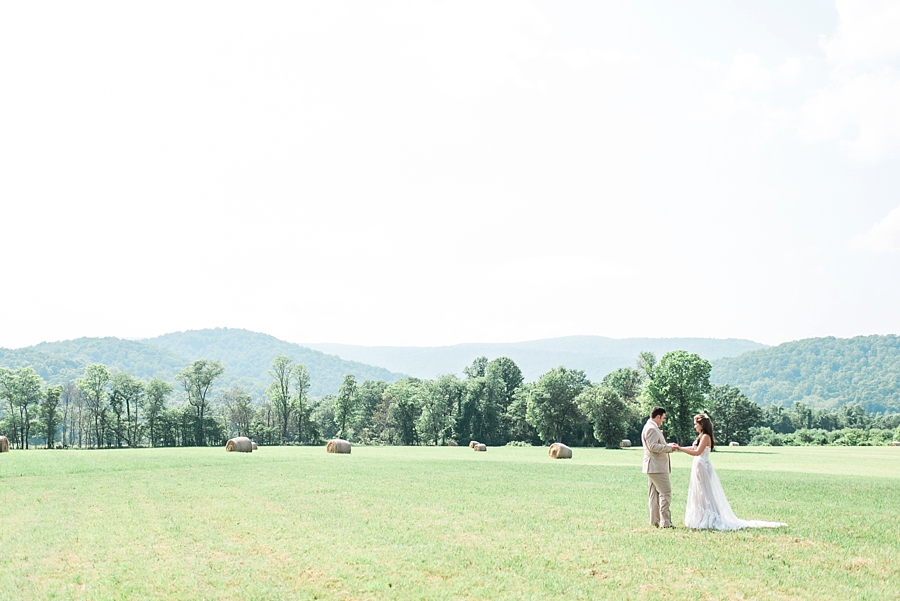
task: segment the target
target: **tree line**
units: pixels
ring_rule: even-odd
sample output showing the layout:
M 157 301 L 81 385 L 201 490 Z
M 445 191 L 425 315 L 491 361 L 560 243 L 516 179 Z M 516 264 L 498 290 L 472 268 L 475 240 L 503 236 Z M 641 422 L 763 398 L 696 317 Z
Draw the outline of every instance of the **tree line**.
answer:
M 390 384 L 377 379 L 360 382 L 346 374 L 336 394 L 311 398 L 308 367 L 282 355 L 272 361 L 265 397 L 257 400 L 237 386 L 213 393 L 225 369 L 223 363 L 202 359 L 193 362 L 177 373 L 178 400 L 172 398 L 177 387 L 157 377 L 146 381 L 98 363 L 86 367 L 82 376 L 61 386 L 50 386 L 30 367 L 0 370 L 0 431 L 18 448 L 28 448 L 34 439 L 49 447 L 107 448 L 149 446 L 203 446 L 223 444 L 231 436 L 247 436 L 263 445 L 316 443 L 335 436 L 366 444 L 433 445 L 466 444 L 472 439 L 492 445 L 564 442 L 569 445 L 618 447 L 624 437 L 637 442 L 651 406 L 665 406 L 669 418 L 663 427 L 668 438 L 688 445 L 694 438 L 693 415 L 706 411 L 713 420 L 720 443 L 759 444 L 879 444 L 900 436 L 900 414 L 872 415 L 859 405 L 846 405 L 836 411 L 815 410 L 797 402 L 789 409 L 775 406 L 759 407 L 734 386 L 709 384 L 711 364 L 695 354 L 676 350 L 658 358 L 651 352 L 640 353 L 634 368 L 621 368 L 592 383 L 583 371 L 560 367 L 549 371 L 534 382 L 526 382 L 512 359 L 479 357 L 463 370 L 463 378 L 448 374 L 434 379 L 407 378 Z

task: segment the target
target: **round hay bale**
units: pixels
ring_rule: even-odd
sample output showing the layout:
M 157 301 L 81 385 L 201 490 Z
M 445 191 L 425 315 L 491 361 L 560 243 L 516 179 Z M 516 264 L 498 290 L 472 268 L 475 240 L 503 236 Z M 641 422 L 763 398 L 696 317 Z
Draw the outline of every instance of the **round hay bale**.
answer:
M 569 447 L 561 443 L 553 443 L 549 448 L 548 453 L 550 458 L 555 459 L 572 459 L 572 449 Z
M 740 445 L 740 443 L 735 441 L 733 441 L 729 443 L 730 448 L 731 447 L 739 447 Z
M 900 446 L 900 441 L 892 441 L 890 444 L 890 446 Z M 8 446 L 8 443 L 7 444 Z
M 488 447 L 484 444 L 480 443 L 476 443 L 474 447 L 472 448 L 477 452 L 486 452 Z
M 258 444 L 255 442 L 251 442 L 251 447 L 252 451 L 254 451 L 258 450 Z
M 0 453 L 6 452 L 10 452 L 10 447 L 8 438 L 4 436 L 0 436 Z
M 474 440 L 473 440 L 468 444 L 469 448 L 473 448 L 480 443 Z
M 333 439 L 328 442 L 326 446 L 326 450 L 328 453 L 349 454 L 351 453 L 351 445 L 348 441 L 341 439 Z
M 248 437 L 235 437 L 227 441 L 225 448 L 226 452 L 252 452 L 253 448 L 253 444 Z
M 459 444 L 452 440 L 447 442 L 447 446 L 453 447 L 457 447 L 458 445 Z
M 620 441 L 620 448 L 630 448 L 632 445 L 631 441 L 627 439 L 624 439 Z

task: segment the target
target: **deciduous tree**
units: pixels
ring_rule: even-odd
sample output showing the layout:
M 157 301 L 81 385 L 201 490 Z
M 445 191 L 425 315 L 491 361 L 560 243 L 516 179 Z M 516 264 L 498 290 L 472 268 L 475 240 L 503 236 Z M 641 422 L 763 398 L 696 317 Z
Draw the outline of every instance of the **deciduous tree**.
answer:
M 205 434 L 206 426 L 206 419 L 210 406 L 208 395 L 213 383 L 226 371 L 221 362 L 201 359 L 193 362 L 177 374 L 176 379 L 183 387 L 187 395 L 189 404 L 195 412 L 197 434 L 195 442 L 201 446 L 206 446 L 207 442 Z
M 354 375 L 345 375 L 337 396 L 334 407 L 335 417 L 335 422 L 338 427 L 338 436 L 345 439 L 348 435 L 347 425 L 352 421 L 356 408 L 357 400 L 357 383 Z
M 156 446 L 160 436 L 160 420 L 166 408 L 166 400 L 168 396 L 173 390 L 172 385 L 165 381 L 159 378 L 154 376 L 149 382 L 146 387 L 146 403 L 145 416 L 149 433 L 149 438 L 151 446 Z
M 44 436 L 47 448 L 52 449 L 55 443 L 56 434 L 62 416 L 59 410 L 60 400 L 63 390 L 63 386 L 48 386 L 44 391 L 44 396 L 39 410 L 41 432 Z
M 111 375 L 107 367 L 101 364 L 94 364 L 87 367 L 82 378 L 76 380 L 76 384 L 84 397 L 92 423 L 96 446 L 101 447 L 103 438 L 102 427 L 106 410 L 107 396 L 107 386 L 111 379 Z
M 750 442 L 750 428 L 759 424 L 762 417 L 762 409 L 755 403 L 751 401 L 736 387 L 725 385 L 712 387 L 709 394 L 709 414 L 715 429 L 715 435 L 718 441 L 724 445 L 734 441 L 744 446 Z
M 590 382 L 582 370 L 570 370 L 564 367 L 560 367 L 546 373 L 529 389 L 526 419 L 537 431 L 541 439 L 546 442 L 562 442 L 562 436 L 566 428 L 571 428 L 583 416 L 574 400 Z
M 618 448 L 628 426 L 629 416 L 629 408 L 615 389 L 602 384 L 597 386 L 587 386 L 576 399 L 576 403 L 591 422 L 593 426 L 594 437 L 609 449 Z
M 697 355 L 681 350 L 666 353 L 652 370 L 652 376 L 647 385 L 647 390 L 654 402 L 667 409 L 668 419 L 666 423 L 667 430 L 673 434 L 679 443 L 684 444 L 694 439 L 693 416 L 704 410 L 706 402 L 705 394 L 711 389 L 709 380 L 711 364 Z

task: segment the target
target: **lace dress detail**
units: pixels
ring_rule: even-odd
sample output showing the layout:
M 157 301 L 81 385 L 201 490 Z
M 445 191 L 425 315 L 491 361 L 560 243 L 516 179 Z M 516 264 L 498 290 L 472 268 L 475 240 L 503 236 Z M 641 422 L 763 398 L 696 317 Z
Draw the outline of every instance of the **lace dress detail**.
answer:
M 709 459 L 710 449 L 706 448 L 700 455 L 694 457 L 692 465 L 685 517 L 685 524 L 688 528 L 719 530 L 736 530 L 746 528 L 772 528 L 786 526 L 786 523 L 755 520 L 742 520 L 733 513 L 717 475 Z

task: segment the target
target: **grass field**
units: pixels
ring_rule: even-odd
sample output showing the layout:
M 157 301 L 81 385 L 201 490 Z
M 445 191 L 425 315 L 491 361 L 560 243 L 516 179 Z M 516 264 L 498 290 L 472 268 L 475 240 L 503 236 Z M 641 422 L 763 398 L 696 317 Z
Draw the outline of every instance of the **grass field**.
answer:
M 653 529 L 646 524 L 646 479 L 640 472 L 641 450 L 576 449 L 572 461 L 549 461 L 544 448 L 493 448 L 478 454 L 466 448 L 354 447 L 352 455 L 328 455 L 323 448 L 269 447 L 250 454 L 226 453 L 221 449 L 149 449 L 106 451 L 16 451 L 0 456 L 0 599 L 900 599 L 900 448 L 726 448 L 712 458 L 737 516 L 789 522 L 789 527 L 771 531 L 710 532 Z M 680 526 L 686 497 L 690 456 L 673 455 L 674 519 Z

